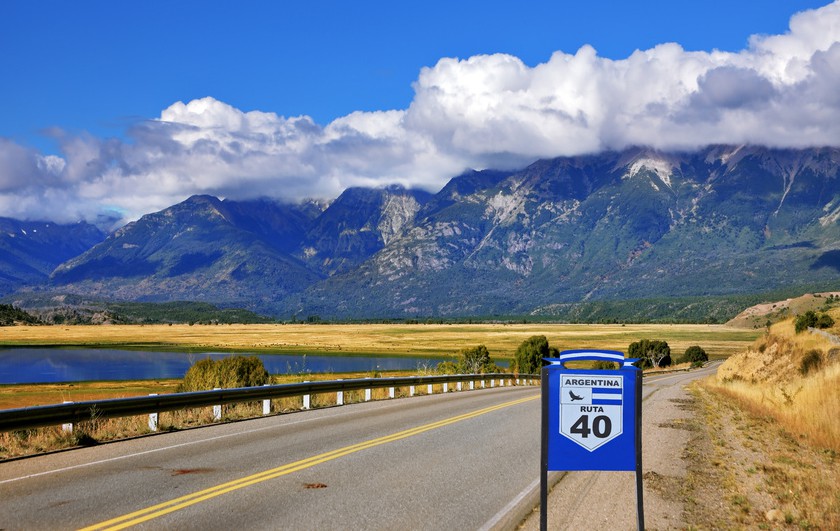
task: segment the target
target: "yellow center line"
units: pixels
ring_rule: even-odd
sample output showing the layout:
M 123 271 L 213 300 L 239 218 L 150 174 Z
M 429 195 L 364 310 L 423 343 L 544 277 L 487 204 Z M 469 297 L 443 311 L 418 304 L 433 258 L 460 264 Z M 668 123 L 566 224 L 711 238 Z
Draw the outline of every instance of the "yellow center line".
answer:
M 228 482 L 137 511 L 84 528 L 80 531 L 109 530 L 124 529 L 242 488 L 286 475 L 363 450 L 396 441 L 505 408 L 540 398 L 537 395 L 500 404 L 377 438 L 327 452 L 265 471 Z

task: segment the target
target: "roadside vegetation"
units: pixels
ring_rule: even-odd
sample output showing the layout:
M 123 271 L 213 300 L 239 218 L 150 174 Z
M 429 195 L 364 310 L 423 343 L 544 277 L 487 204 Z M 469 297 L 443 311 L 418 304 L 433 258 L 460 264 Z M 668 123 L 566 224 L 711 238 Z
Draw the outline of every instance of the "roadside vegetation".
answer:
M 697 487 L 686 494 L 689 499 L 708 497 L 714 498 L 687 507 L 689 512 L 695 507 L 692 521 L 703 527 L 793 527 L 805 529 L 840 529 L 840 421 L 840 331 L 833 325 L 839 310 L 833 309 L 821 316 L 817 313 L 804 319 L 831 324 L 822 329 L 817 326 L 801 326 L 802 316 L 793 316 L 772 326 L 745 351 L 729 358 L 718 370 L 716 377 L 704 381 L 693 390 L 703 423 L 689 453 L 697 452 L 687 483 Z M 720 505 L 716 515 L 708 513 L 707 503 Z
M 419 374 L 506 372 L 496 365 L 499 359 L 510 361 L 509 372 L 522 374 L 538 372 L 543 357 L 554 357 L 560 349 L 595 348 L 624 351 L 630 342 L 646 336 L 661 337 L 683 349 L 701 342 L 722 357 L 751 343 L 758 332 L 705 325 L 300 325 L 231 325 L 61 326 L 18 326 L 4 330 L 0 343 L 17 345 L 127 346 L 144 349 L 167 347 L 188 351 L 215 350 L 254 352 L 333 353 L 337 355 L 365 354 L 455 356 L 455 360 L 420 369 Z M 234 356 L 238 361 L 221 362 L 199 361 L 182 380 L 160 380 L 140 382 L 89 382 L 58 384 L 0 386 L 0 409 L 59 403 L 65 400 L 82 401 L 221 387 L 235 387 L 263 382 L 264 368 L 251 356 Z M 149 433 L 146 417 L 121 419 L 90 419 L 69 433 L 55 427 L 0 434 L 0 459 L 83 444 L 91 444 Z M 159 422 L 160 430 L 177 430 L 214 422 L 209 407 L 179 412 L 161 413 Z M 318 374 L 306 373 L 270 376 L 265 382 L 275 384 L 343 378 L 405 376 L 406 372 L 372 372 L 355 374 Z M 223 421 L 261 416 L 261 405 L 241 404 L 224 408 Z M 272 411 L 279 413 L 299 410 L 302 404 L 300 397 L 273 400 Z M 334 395 L 312 396 L 312 407 L 330 406 L 336 402 Z M 345 393 L 346 404 L 364 400 L 363 391 Z M 387 398 L 387 389 L 373 390 L 372 399 Z M 396 396 L 408 396 L 408 389 L 396 389 Z M 427 389 L 418 387 L 415 392 L 422 395 Z

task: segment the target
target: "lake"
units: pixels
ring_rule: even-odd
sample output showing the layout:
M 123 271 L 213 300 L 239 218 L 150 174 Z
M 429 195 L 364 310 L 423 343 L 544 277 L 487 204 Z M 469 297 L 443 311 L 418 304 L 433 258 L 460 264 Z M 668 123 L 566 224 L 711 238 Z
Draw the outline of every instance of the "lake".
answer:
M 196 361 L 206 358 L 218 359 L 235 355 L 254 355 L 246 353 L 187 353 L 100 349 L 10 348 L 0 348 L 0 384 L 51 383 L 108 380 L 133 380 L 182 378 L 190 366 Z M 414 370 L 420 367 L 433 367 L 443 359 L 408 357 L 318 356 L 306 355 L 257 355 L 270 374 L 333 373 L 404 370 Z

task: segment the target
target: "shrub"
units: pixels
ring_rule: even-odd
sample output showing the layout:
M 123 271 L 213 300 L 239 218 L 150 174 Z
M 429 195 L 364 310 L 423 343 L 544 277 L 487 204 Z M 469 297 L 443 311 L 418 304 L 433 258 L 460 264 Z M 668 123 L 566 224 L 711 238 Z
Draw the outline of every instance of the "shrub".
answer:
M 827 314 L 822 314 L 818 316 L 815 311 L 808 311 L 804 314 L 798 315 L 795 320 L 795 332 L 799 333 L 809 328 L 817 328 L 822 329 L 834 327 L 834 320 Z
M 447 361 L 439 363 L 437 367 L 437 372 L 444 374 L 480 374 L 496 372 L 500 372 L 499 368 L 491 359 L 488 349 L 484 345 L 480 345 L 476 347 L 464 349 L 459 351 L 457 362 Z
M 702 347 L 694 345 L 687 348 L 683 356 L 679 358 L 678 363 L 691 363 L 692 365 L 701 364 L 708 361 L 708 355 Z
M 801 362 L 800 368 L 800 372 L 803 376 L 821 368 L 823 359 L 821 351 L 814 349 L 806 353 Z
M 549 347 L 546 336 L 532 336 L 523 342 L 517 349 L 514 355 L 513 369 L 519 374 L 536 374 L 540 372 L 542 365 L 542 358 L 555 357 L 559 354 L 557 349 Z
M 177 388 L 177 392 L 185 392 L 203 390 L 211 390 L 215 388 L 230 388 L 260 386 L 268 383 L 269 376 L 261 360 L 255 356 L 230 356 L 217 361 L 208 358 L 199 361 L 192 365 L 185 375 L 184 380 Z
M 835 323 L 832 317 L 827 314 L 821 314 L 817 320 L 816 327 L 820 329 L 824 329 L 833 327 Z

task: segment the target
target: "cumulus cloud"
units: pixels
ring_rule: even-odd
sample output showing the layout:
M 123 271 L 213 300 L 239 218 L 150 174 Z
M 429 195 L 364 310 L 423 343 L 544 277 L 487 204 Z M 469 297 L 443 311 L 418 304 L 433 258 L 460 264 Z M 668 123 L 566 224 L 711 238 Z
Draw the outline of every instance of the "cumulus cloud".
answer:
M 820 9 L 795 14 L 785 35 L 754 36 L 742 52 L 686 51 L 677 43 L 665 43 L 618 60 L 603 58 L 589 45 L 571 53 L 557 51 L 544 63 L 531 67 L 509 54 L 480 55 L 464 59 L 444 58 L 419 72 L 411 104 L 406 109 L 351 113 L 322 127 L 307 116 L 283 117 L 271 112 L 243 111 L 211 97 L 171 104 L 158 117 L 130 128 L 127 142 L 53 132 L 61 147 L 62 157 L 45 156 L 0 138 L 0 208 L 6 215 L 57 220 L 120 218 L 122 222 L 170 205 L 198 192 L 237 198 L 268 196 L 288 200 L 335 197 L 347 186 L 373 186 L 397 183 L 434 190 L 465 168 L 514 168 L 539 158 L 590 153 L 644 144 L 661 149 L 692 149 L 706 145 L 753 143 L 777 147 L 840 146 L 840 0 Z

